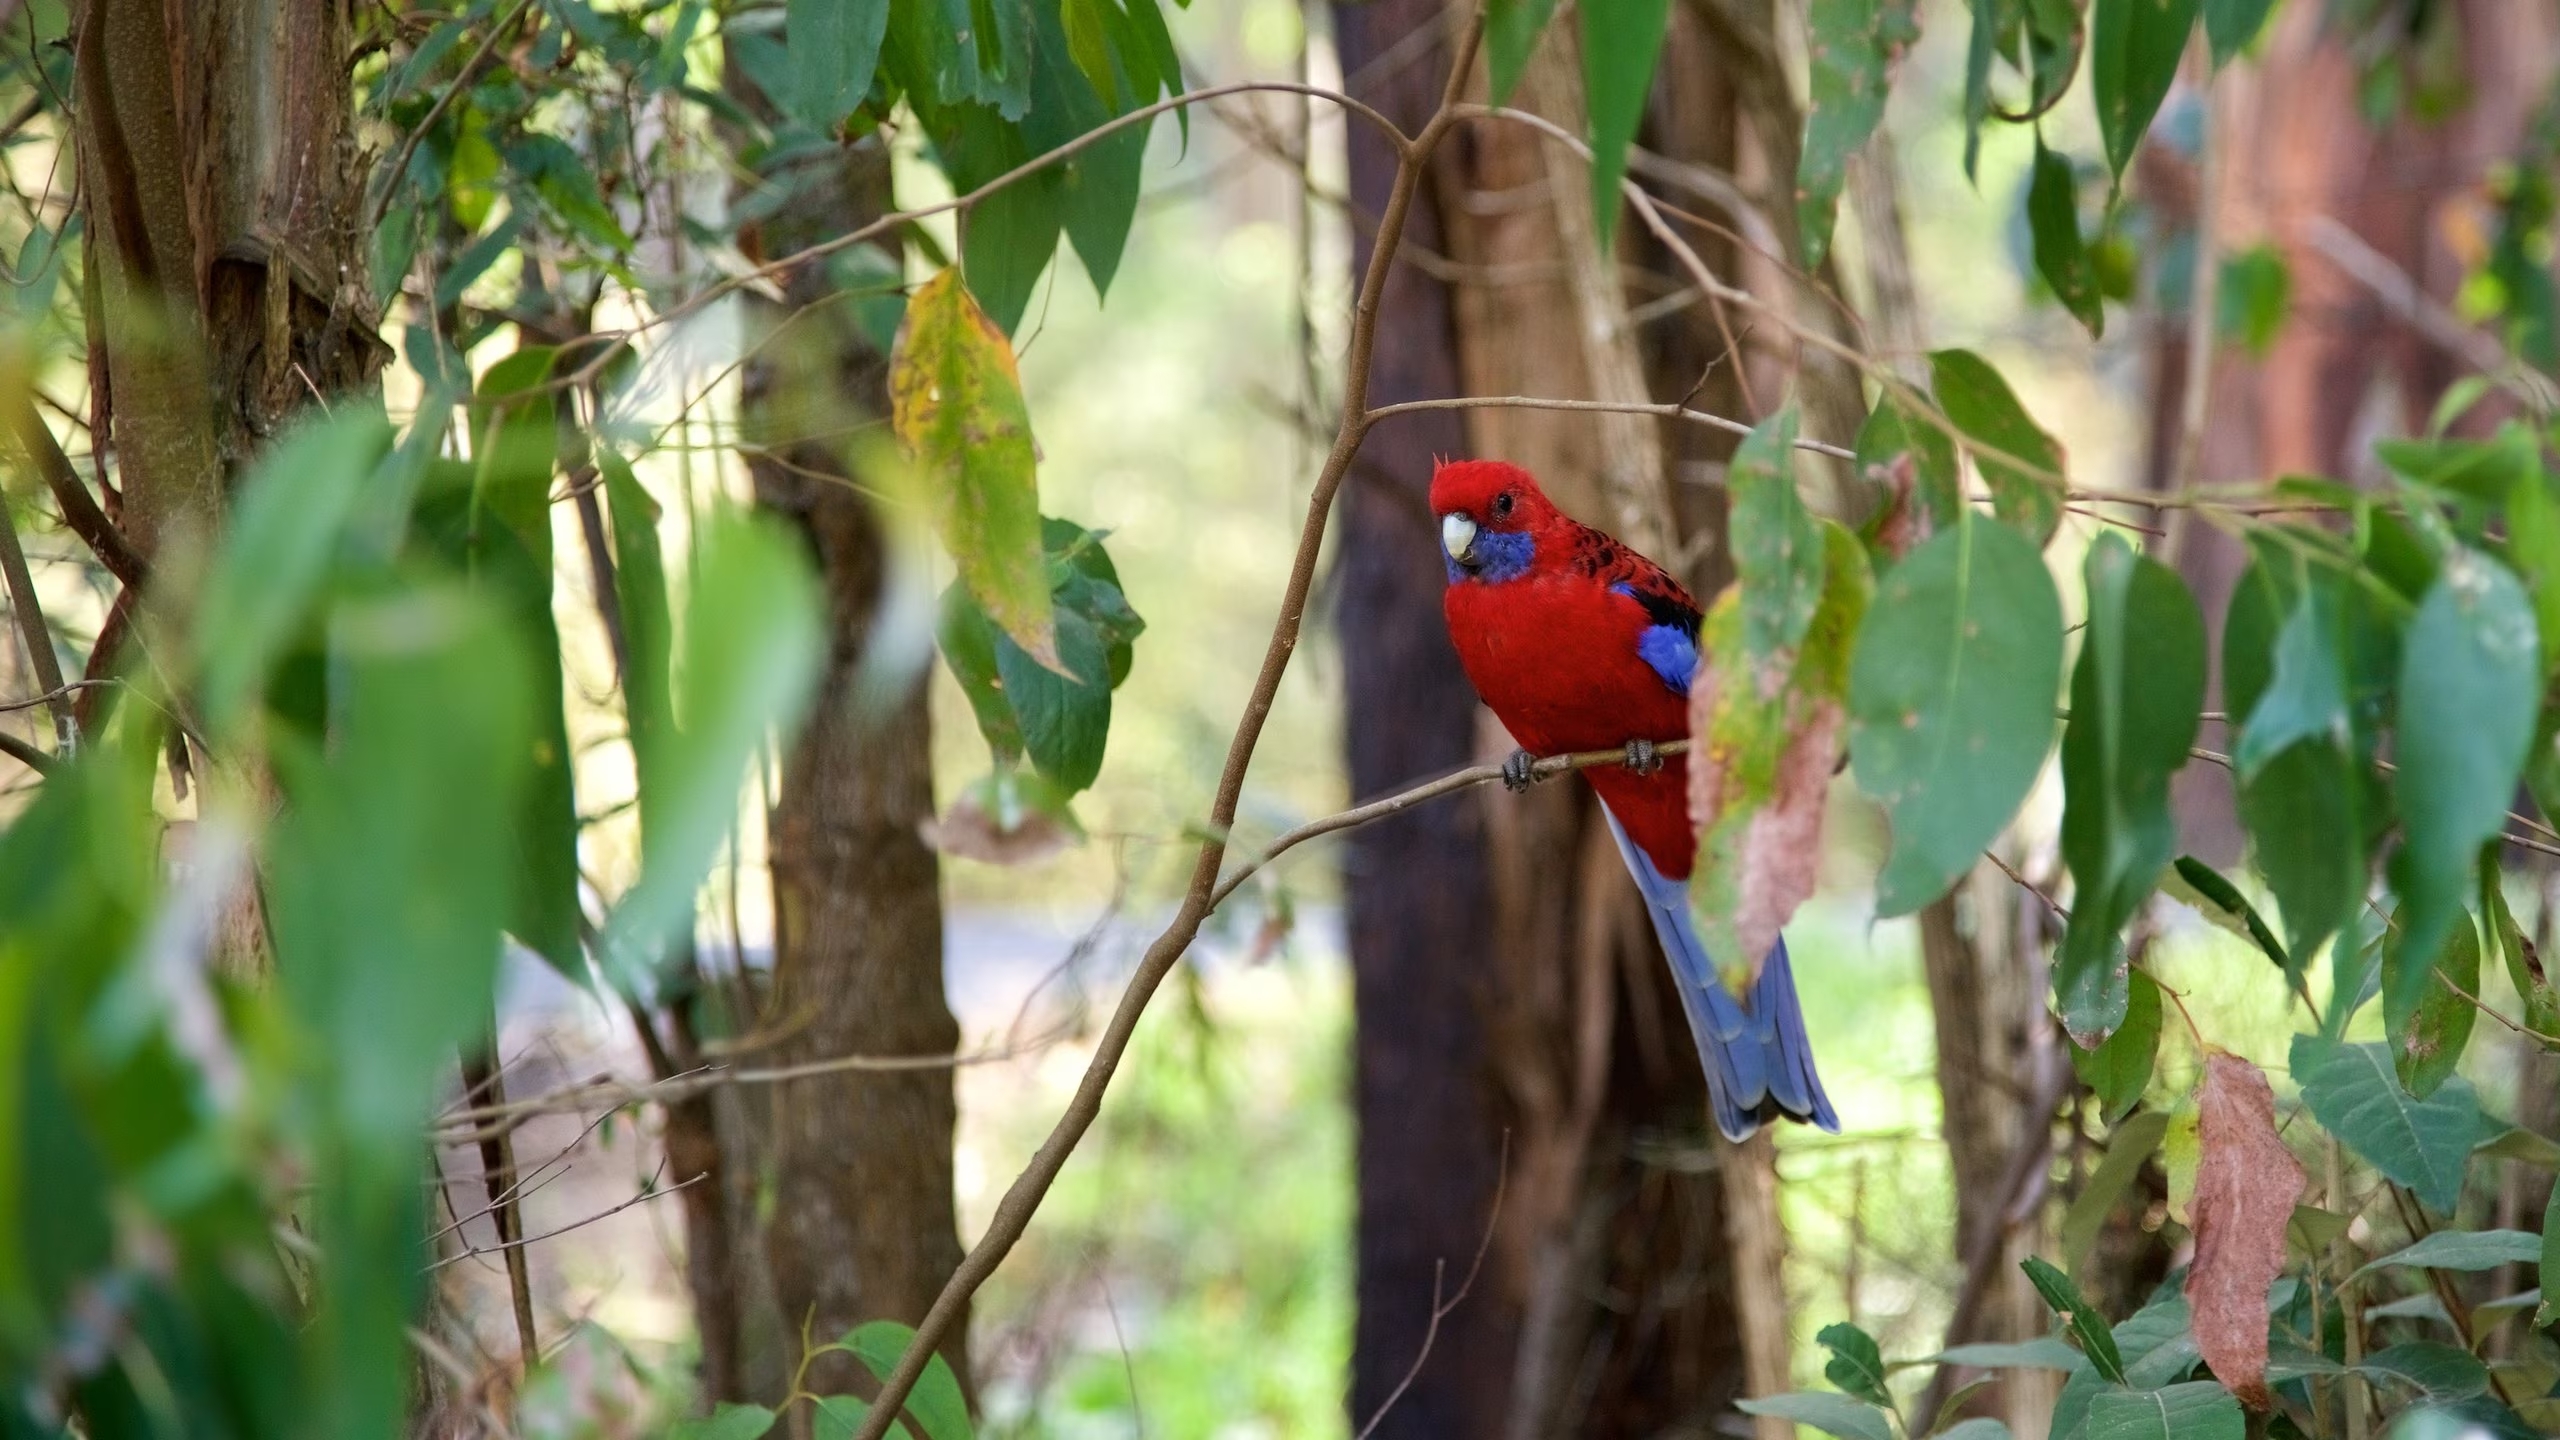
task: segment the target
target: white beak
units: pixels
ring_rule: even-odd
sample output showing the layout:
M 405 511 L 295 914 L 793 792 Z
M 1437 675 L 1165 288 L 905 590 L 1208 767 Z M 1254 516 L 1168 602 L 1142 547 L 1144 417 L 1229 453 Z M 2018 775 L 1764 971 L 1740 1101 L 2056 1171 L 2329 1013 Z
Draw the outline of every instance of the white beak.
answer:
M 1444 550 L 1449 558 L 1462 564 L 1468 562 L 1478 527 L 1469 517 L 1461 513 L 1451 513 L 1443 517 L 1441 524 L 1441 535 Z

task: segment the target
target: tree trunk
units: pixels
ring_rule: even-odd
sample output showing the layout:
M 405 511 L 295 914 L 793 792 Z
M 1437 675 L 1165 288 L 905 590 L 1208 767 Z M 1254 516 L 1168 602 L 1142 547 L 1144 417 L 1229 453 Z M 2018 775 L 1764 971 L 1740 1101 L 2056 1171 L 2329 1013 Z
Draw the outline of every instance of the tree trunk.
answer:
M 1499 1159 L 1509 1163 L 1486 1272 L 1465 1305 L 1442 1322 L 1429 1360 L 1377 1433 L 1456 1436 L 1645 1435 L 1715 1422 L 1742 1388 L 1742 1363 L 1721 1185 L 1704 1120 L 1704 1088 L 1663 966 L 1587 786 L 1570 781 L 1428 809 L 1358 837 L 1347 877 L 1358 1004 L 1361 1146 L 1360 1315 L 1353 1384 L 1354 1419 L 1366 1421 L 1420 1348 L 1437 1263 L 1460 1269 L 1484 1232 Z M 1511 747 L 1477 704 L 1444 639 L 1439 556 L 1425 497 L 1433 454 L 1481 454 L 1526 464 L 1565 507 L 1677 558 L 1664 437 L 1653 421 L 1484 410 L 1403 418 L 1372 436 L 1345 500 L 1342 616 L 1353 789 L 1366 796 Z M 1468 392 L 1640 400 L 1649 388 L 1617 270 L 1599 253 L 1583 164 L 1522 126 L 1479 124 L 1456 134 L 1405 238 L 1417 257 L 1390 283 L 1371 403 Z M 1346 73 L 1394 56 L 1362 96 L 1410 126 L 1429 113 L 1447 49 L 1408 37 L 1449 17 L 1431 0 L 1387 0 L 1336 12 Z M 1580 127 L 1580 93 L 1568 27 L 1557 27 L 1513 101 Z M 1379 207 L 1393 156 L 1355 127 L 1351 160 L 1354 204 Z
M 886 413 L 885 356 L 860 334 L 845 306 L 803 316 L 743 367 L 742 407 L 756 500 L 806 539 L 830 597 L 832 638 L 818 701 L 807 728 L 785 755 L 769 830 L 776 922 L 773 1000 L 762 1023 L 783 1036 L 774 1058 L 785 1065 L 850 1055 L 952 1056 L 960 1036 L 944 994 L 938 861 L 918 830 L 934 811 L 925 674 L 892 677 L 887 697 L 864 660 L 889 573 L 888 534 L 837 443 L 797 438 L 850 433 L 850 422 Z M 765 1254 L 786 1333 L 824 1343 L 868 1319 L 920 1320 L 961 1259 L 952 1180 L 956 1102 L 950 1069 L 844 1074 L 773 1087 L 773 1194 Z M 775 168 L 756 183 L 790 186 L 794 197 L 748 239 L 758 253 L 777 256 L 852 229 L 890 209 L 890 167 L 882 139 L 875 138 Z M 823 265 L 794 272 L 785 303 L 796 311 L 825 299 L 831 288 Z M 819 1388 L 845 1388 L 856 1371 L 834 1357 L 812 1375 Z M 950 1330 L 943 1354 L 966 1377 L 965 1323 Z M 755 304 L 755 328 L 767 336 L 784 316 L 777 306 Z
M 1504 1432 L 1520 1318 L 1517 1281 L 1498 1272 L 1481 1278 L 1467 1300 L 1433 1325 L 1434 1301 L 1455 1289 L 1493 1216 L 1508 1125 L 1490 1076 L 1487 959 L 1496 931 L 1482 815 L 1472 805 L 1427 805 L 1351 834 L 1344 859 L 1349 946 L 1354 971 L 1358 1306 L 1349 1394 L 1355 1426 L 1381 1415 L 1376 1437 L 1494 1437 Z M 1465 427 L 1453 412 L 1424 412 L 1387 423 L 1369 437 L 1341 495 L 1338 616 L 1346 679 L 1346 761 L 1354 796 L 1380 795 L 1475 759 L 1477 701 L 1444 632 L 1437 536 L 1426 501 L 1433 457 L 1466 450 Z M 1406 263 L 1394 268 L 1382 298 L 1368 401 L 1374 405 L 1459 392 L 1450 287 Z M 1353 74 L 1397 54 L 1363 96 L 1410 130 L 1431 112 L 1448 62 L 1444 43 L 1408 44 L 1415 31 L 1441 23 L 1441 0 L 1373 0 L 1334 11 L 1343 68 Z M 1352 201 L 1373 216 L 1382 209 L 1397 158 L 1381 136 L 1354 124 L 1348 137 Z M 1403 242 L 1416 251 L 1445 251 L 1440 203 L 1427 185 L 1413 198 Z M 1352 275 L 1367 266 L 1373 231 L 1356 226 Z M 1420 1368 L 1389 1411 L 1388 1399 L 1416 1364 Z

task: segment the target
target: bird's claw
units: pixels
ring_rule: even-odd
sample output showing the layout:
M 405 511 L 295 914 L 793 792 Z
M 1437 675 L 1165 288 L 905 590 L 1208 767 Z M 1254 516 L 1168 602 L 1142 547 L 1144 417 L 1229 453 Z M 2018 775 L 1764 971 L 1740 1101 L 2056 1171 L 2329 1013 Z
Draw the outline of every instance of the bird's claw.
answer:
M 1625 748 L 1624 766 L 1637 776 L 1649 776 L 1662 769 L 1663 761 L 1657 750 L 1655 743 L 1647 739 L 1637 739 L 1629 742 Z
M 1529 788 L 1537 779 L 1534 769 L 1535 757 L 1526 749 L 1516 749 L 1502 764 L 1502 779 L 1506 789 L 1514 793 L 1522 792 Z

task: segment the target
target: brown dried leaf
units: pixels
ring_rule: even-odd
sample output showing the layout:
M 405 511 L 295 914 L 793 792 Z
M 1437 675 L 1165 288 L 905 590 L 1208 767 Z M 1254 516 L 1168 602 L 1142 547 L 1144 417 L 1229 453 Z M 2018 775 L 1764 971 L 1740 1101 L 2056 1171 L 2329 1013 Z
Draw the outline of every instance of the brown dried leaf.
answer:
M 2200 1152 L 2192 1208 L 2196 1250 L 2186 1284 L 2198 1349 L 2214 1376 L 2247 1406 L 2264 1412 L 2274 1404 L 2264 1377 L 2268 1358 L 2269 1288 L 2284 1266 L 2287 1228 L 2306 1175 L 2276 1131 L 2272 1090 L 2262 1071 L 2244 1059 L 2217 1051 L 2208 1056 L 2197 1103 Z

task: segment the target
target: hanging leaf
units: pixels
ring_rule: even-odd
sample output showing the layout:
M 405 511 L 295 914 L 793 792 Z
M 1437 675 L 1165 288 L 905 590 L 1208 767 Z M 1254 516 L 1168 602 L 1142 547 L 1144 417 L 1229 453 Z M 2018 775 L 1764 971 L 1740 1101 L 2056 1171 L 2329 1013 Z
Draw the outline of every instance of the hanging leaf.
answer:
M 2116 1123 L 2141 1100 L 2153 1073 L 2163 1018 L 2162 1004 L 2157 984 L 2148 976 L 2136 972 L 2130 978 L 2126 1016 L 2118 1028 L 2093 1050 L 2066 1039 L 2075 1073 L 2098 1098 L 2107 1122 Z M 2066 1255 L 2074 1253 L 2066 1243 Z
M 2213 65 L 2218 69 L 2249 46 L 2263 28 L 2276 0 L 2203 0 L 2203 14 Z
M 2386 1034 L 2399 1080 L 2409 1094 L 2423 1100 L 2453 1074 L 2477 1022 L 2477 1008 L 2469 997 L 2480 994 L 2481 953 L 2477 927 L 2472 916 L 2463 913 L 2432 962 L 2419 961 L 2430 973 L 2424 979 L 2409 979 L 2405 971 L 2414 961 L 2399 941 L 2403 933 L 2396 926 L 2384 944 L 2381 977 Z
M 2484 863 L 2480 880 L 2484 941 L 2494 945 L 2524 1006 L 2523 1021 L 2527 1029 L 2543 1036 L 2560 1036 L 2560 991 L 2556 991 L 2547 973 L 2537 947 L 2518 924 L 2507 903 L 2497 865 Z
M 1702 626 L 1699 643 L 1708 660 L 1690 689 L 1690 716 L 1696 751 L 1688 768 L 1691 812 L 1698 820 L 1698 863 L 1690 888 L 1692 909 L 1710 954 L 1725 956 L 1740 980 L 1756 978 L 1760 958 L 1770 953 L 1785 923 L 1815 888 L 1825 803 L 1841 750 L 1850 647 L 1868 603 L 1871 586 L 1864 553 L 1844 529 L 1825 521 L 1813 533 L 1826 562 L 1816 575 L 1822 590 L 1799 644 L 1761 652 L 1748 640 L 1748 578 L 1719 597 Z
M 2096 338 L 2103 334 L 2104 311 L 2096 274 L 2082 236 L 2077 211 L 2078 182 L 2070 158 L 2046 148 L 2039 129 L 2027 201 L 2027 212 L 2036 269 L 2064 306 Z
M 2104 148 L 2118 184 L 2172 83 L 2198 14 L 2198 0 L 2092 0 L 2089 69 Z
M 1893 846 L 1877 885 L 1880 915 L 1908 915 L 1947 891 L 2005 826 L 2032 786 L 2052 742 L 2063 633 L 2058 595 L 2039 555 L 2012 531 L 1969 519 L 1912 552 L 1886 578 L 1860 627 L 1849 678 L 1850 748 L 1858 785 L 1887 809 Z
M 2295 966 L 2280 941 L 2249 901 L 2230 880 L 2192 856 L 2179 856 L 2162 880 L 2162 892 L 2194 908 L 2213 924 L 2248 941 L 2290 976 Z
M 1886 1369 L 1876 1340 L 1854 1324 L 1840 1322 L 1824 1327 L 1815 1338 L 1831 1354 L 1825 1368 L 1825 1377 L 1845 1394 L 1888 1409 L 1893 1404 L 1886 1386 Z
M 2002 376 L 1978 356 L 1964 350 L 1940 350 L 1930 355 L 1934 392 L 1945 413 L 1969 443 L 1977 467 L 1991 492 L 1995 514 L 2043 548 L 2060 522 L 2064 464 L 2060 445 L 2029 417 Z
M 1491 101 L 1496 105 L 1506 105 L 1554 12 L 1555 0 L 1491 0 L 1487 7 L 1483 42 L 1486 52 Z
M 1798 493 L 1793 464 L 1798 414 L 1791 403 L 1754 428 L 1737 449 L 1730 467 L 1731 537 L 1746 649 L 1764 668 L 1790 657 L 1803 640 L 1821 597 L 1825 573 L 1824 536 Z M 1762 677 L 1764 691 L 1783 678 L 1784 670 Z
M 2396 1002 L 2414 1011 L 2438 952 L 2457 925 L 2480 847 L 2500 834 L 2534 730 L 2541 688 L 2540 656 L 2531 605 L 2522 587 L 2504 567 L 2473 550 L 2457 549 L 2448 555 L 2410 623 L 2402 655 L 2396 735 L 2396 793 L 2405 840 L 2391 868 L 2406 952 L 2418 962 L 2401 967 Z
M 833 134 L 869 94 L 888 24 L 891 0 L 786 0 L 784 33 L 792 83 L 783 100 L 795 116 L 823 133 Z
M 1054 167 L 1057 216 L 1099 296 L 1106 294 L 1116 273 L 1136 210 L 1149 126 L 1135 124 L 1098 139 Z M 1058 149 L 1102 126 L 1117 112 L 1110 100 L 1121 92 L 1108 66 L 1091 90 L 1078 82 L 1071 34 L 1044 7 L 1036 18 L 1041 63 L 1034 76 L 1034 107 L 1021 125 L 1027 149 L 1036 154 Z M 1105 0 L 1082 0 L 1066 7 L 1069 18 L 1087 6 L 1096 11 L 1113 8 Z
M 2482 1131 L 2482 1119 L 2475 1093 L 2467 1080 L 2456 1074 L 2425 1100 L 2410 1096 L 2399 1084 L 2385 1045 L 2345 1044 L 2321 1036 L 2295 1035 L 2291 1046 L 2290 1069 L 2316 1120 L 2362 1158 L 2440 1213 L 2450 1213 L 2458 1199 L 2471 1147 Z
M 1059 169 L 1052 166 L 1038 169 L 988 194 L 969 208 L 961 222 L 961 257 L 973 303 L 1007 336 L 1018 329 L 1054 255 L 1062 228 Z M 1028 126 L 1013 123 L 986 105 L 962 104 L 924 117 L 953 190 L 967 194 L 1026 164 L 1035 155 L 1027 138 Z
M 892 424 L 930 489 L 936 525 L 965 585 L 999 627 L 1040 663 L 1063 674 L 1040 530 L 1031 428 L 1010 344 L 974 302 L 956 270 L 946 269 L 912 295 L 891 363 Z
M 1862 427 L 1856 442 L 1858 474 L 1876 490 L 1873 504 L 1859 531 L 1879 575 L 1932 535 L 1957 523 L 1963 502 L 1958 461 L 1953 441 L 1937 419 L 1907 413 L 1899 402 L 1890 393 L 1880 399 Z
M 2266 1383 L 2269 1325 L 2269 1287 L 2285 1267 L 2287 1231 L 2306 1176 L 2276 1129 L 2273 1093 L 2262 1071 L 2241 1058 L 2217 1051 L 2207 1055 L 2198 1099 L 2200 1160 L 2192 1211 L 2196 1247 L 2185 1285 L 2200 1355 L 2215 1377 L 2252 1409 L 2271 1409 L 2274 1401 Z
M 2076 1041 L 2093 1044 L 2120 1024 L 2126 1010 L 2126 965 L 2120 935 L 2152 891 L 2176 847 L 2176 824 L 2169 808 L 2169 779 L 2184 766 L 2197 729 L 2204 690 L 2205 652 L 2200 611 L 2177 573 L 2139 554 L 2111 530 L 2094 543 L 2087 558 L 2088 616 L 2071 692 L 2071 717 L 2061 745 L 2065 797 L 2061 848 L 2075 880 L 2076 897 L 2068 929 L 2056 957 L 2055 984 L 2062 1019 Z
M 1603 253 L 1609 251 L 1622 202 L 1620 191 L 1629 149 L 1640 126 L 1669 23 L 1670 0 L 1581 0 L 1582 44 L 1593 161 L 1591 168 L 1598 241 Z
M 2029 1256 L 2020 1266 L 2049 1309 L 2062 1321 L 2067 1335 L 2077 1344 L 2100 1376 L 2119 1385 L 2125 1383 L 2124 1359 L 2108 1324 L 2064 1273 L 2039 1257 Z
M 2114 1127 L 2108 1137 L 2105 1154 L 2067 1210 L 2057 1233 L 2065 1269 L 2083 1273 L 2108 1217 L 2132 1187 L 2143 1166 L 2160 1147 L 2172 1120 L 2167 1113 L 2152 1111 L 2133 1117 Z M 2152 1009 L 2157 1014 L 2156 990 Z
M 1863 148 L 1883 115 L 1893 69 L 1920 37 L 1916 0 L 1812 0 L 1807 18 L 1810 102 L 1797 178 L 1796 196 L 1806 269 L 1818 269 L 1829 252 L 1838 200 L 1851 158 Z
M 1967 52 L 1964 100 L 1965 140 L 1963 167 L 1967 180 L 1978 182 L 1977 169 L 1981 128 L 1990 117 L 1993 109 L 1990 82 L 1993 59 L 2002 47 L 2003 32 L 2015 24 L 2010 11 L 2000 0 L 1969 0 L 1971 24 Z

